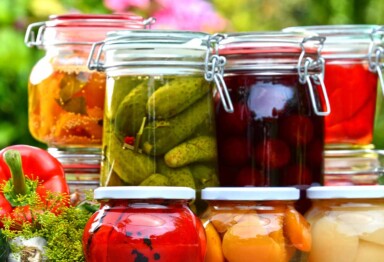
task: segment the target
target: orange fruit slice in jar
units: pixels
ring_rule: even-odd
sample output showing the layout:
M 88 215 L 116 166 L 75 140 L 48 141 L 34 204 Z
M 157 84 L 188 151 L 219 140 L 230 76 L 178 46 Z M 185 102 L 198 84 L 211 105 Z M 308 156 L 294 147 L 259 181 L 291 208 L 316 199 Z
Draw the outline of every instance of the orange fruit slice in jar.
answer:
M 267 230 L 264 228 L 263 223 L 257 215 L 247 215 L 242 220 L 228 229 L 223 238 L 222 244 L 222 248 L 224 256 L 229 262 L 269 262 L 282 261 L 283 253 L 280 246 L 273 238 L 269 236 Z
M 305 252 L 309 252 L 311 250 L 312 240 L 310 230 L 310 226 L 303 216 L 292 207 L 288 206 L 285 211 L 284 224 L 284 230 L 288 238 L 293 245 L 298 249 Z
M 220 237 L 212 223 L 209 220 L 203 219 L 202 222 L 205 229 L 207 244 L 205 258 L 204 262 L 224 262 L 224 257 L 222 251 L 222 242 Z

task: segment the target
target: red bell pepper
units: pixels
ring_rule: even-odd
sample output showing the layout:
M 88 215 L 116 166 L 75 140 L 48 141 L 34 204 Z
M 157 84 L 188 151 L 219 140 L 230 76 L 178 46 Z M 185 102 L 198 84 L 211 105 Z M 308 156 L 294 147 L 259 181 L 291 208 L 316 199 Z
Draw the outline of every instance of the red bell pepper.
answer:
M 60 162 L 46 151 L 39 148 L 26 145 L 16 145 L 7 147 L 0 151 L 0 183 L 5 188 L 12 188 L 11 192 L 4 190 L 0 192 L 0 217 L 9 216 L 17 221 L 24 220 L 33 220 L 29 211 L 28 198 L 34 194 L 40 197 L 42 204 L 47 208 L 55 209 L 63 204 L 67 206 L 69 203 L 69 188 L 66 182 L 63 168 Z M 53 200 L 49 198 L 50 192 L 54 194 L 59 193 L 63 196 L 63 203 L 52 203 Z M 18 208 L 18 214 L 14 211 Z M 4 226 L 0 221 L 0 227 Z M 24 198 L 24 202 L 19 200 Z

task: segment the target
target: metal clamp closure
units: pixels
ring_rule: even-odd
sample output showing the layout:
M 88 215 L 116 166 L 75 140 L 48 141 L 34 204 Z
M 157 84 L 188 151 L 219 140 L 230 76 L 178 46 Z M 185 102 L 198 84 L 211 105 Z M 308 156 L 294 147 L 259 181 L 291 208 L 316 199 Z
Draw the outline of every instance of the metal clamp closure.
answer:
M 313 36 L 313 37 L 304 38 L 301 44 L 302 51 L 300 55 L 297 67 L 299 78 L 300 83 L 308 85 L 312 106 L 316 115 L 323 116 L 329 115 L 331 111 L 330 106 L 329 100 L 325 86 L 323 78 L 324 78 L 325 62 L 321 55 L 321 50 L 326 37 Z M 317 51 L 317 58 L 315 61 L 313 58 L 306 56 L 305 43 L 309 41 L 315 41 L 319 42 L 319 47 Z M 312 82 L 317 85 L 320 85 L 321 97 L 323 98 L 325 105 L 325 110 L 323 111 L 318 105 L 315 93 L 315 90 L 313 86 Z
M 368 57 L 369 61 L 369 70 L 372 72 L 376 72 L 378 75 L 381 87 L 384 96 L 384 81 L 383 77 L 382 70 L 384 67 L 384 63 L 381 63 L 384 50 L 384 47 L 380 45 L 375 45 L 375 36 L 377 36 L 381 37 L 380 40 L 382 40 L 384 33 L 384 27 L 380 27 L 380 28 L 374 31 L 370 34 L 371 41 L 369 49 Z
M 105 43 L 106 42 L 103 41 L 99 42 L 93 43 L 87 61 L 87 67 L 91 70 L 104 71 L 104 64 L 100 62 L 101 55 L 103 50 L 103 47 Z M 95 53 L 95 52 L 98 47 L 98 50 L 95 58 L 94 59 Z
M 156 18 L 152 17 L 150 17 L 148 18 L 143 21 L 144 29 L 151 29 L 151 26 L 156 22 Z
M 225 36 L 221 34 L 214 34 L 208 38 L 207 45 L 207 50 L 205 60 L 205 79 L 208 81 L 215 81 L 216 88 L 220 95 L 221 101 L 226 112 L 230 113 L 234 112 L 233 104 L 230 97 L 228 90 L 223 77 L 224 71 L 224 67 L 226 63 L 225 57 L 219 55 L 218 48 L 219 43 Z M 211 54 L 211 49 L 214 51 Z
M 24 42 L 28 47 L 37 46 L 41 45 L 42 43 L 42 41 L 41 41 L 43 33 L 46 27 L 45 24 L 45 22 L 37 22 L 29 25 L 27 28 L 24 40 Z M 38 32 L 36 38 L 35 35 L 34 28 L 37 28 L 35 27 L 39 27 Z

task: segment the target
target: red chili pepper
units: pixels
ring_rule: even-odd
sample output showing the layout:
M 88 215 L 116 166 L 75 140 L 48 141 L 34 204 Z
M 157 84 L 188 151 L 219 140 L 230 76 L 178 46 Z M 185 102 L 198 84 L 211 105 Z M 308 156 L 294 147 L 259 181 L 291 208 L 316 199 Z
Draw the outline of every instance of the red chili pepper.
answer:
M 31 220 L 28 203 L 20 202 L 20 196 L 27 196 L 37 193 L 45 207 L 54 209 L 61 205 L 68 205 L 69 193 L 69 188 L 66 182 L 63 168 L 59 161 L 43 149 L 26 145 L 16 145 L 7 147 L 0 151 L 0 184 L 9 184 L 13 186 L 12 192 L 0 192 L 0 218 L 4 216 L 18 217 L 19 220 L 22 215 L 24 220 Z M 49 192 L 55 194 L 60 192 L 63 196 L 63 203 L 51 203 L 49 197 Z M 16 214 L 14 212 L 16 208 L 21 208 L 22 213 Z M 33 186 L 33 180 L 38 182 Z M 23 199 L 28 199 L 28 197 L 24 197 Z M 0 228 L 2 226 L 0 221 Z
M 124 139 L 124 143 L 131 145 L 134 145 L 135 139 L 135 137 L 130 136 L 126 136 Z

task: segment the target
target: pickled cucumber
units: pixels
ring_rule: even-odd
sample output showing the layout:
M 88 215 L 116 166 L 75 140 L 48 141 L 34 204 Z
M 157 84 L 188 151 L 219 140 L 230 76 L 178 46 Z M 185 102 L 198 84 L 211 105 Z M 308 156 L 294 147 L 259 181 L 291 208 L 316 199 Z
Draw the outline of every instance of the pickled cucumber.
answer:
M 164 176 L 165 175 L 155 173 L 155 174 L 150 175 L 150 176 L 140 183 L 140 186 L 170 186 L 170 182 L 168 177 Z
M 173 80 L 168 82 L 163 86 L 156 90 L 149 98 L 147 104 L 147 112 L 150 117 L 158 119 L 166 119 L 174 116 L 181 112 L 187 108 L 194 103 L 203 96 L 208 93 L 210 89 L 210 85 L 204 78 L 200 77 L 194 77 L 188 78 L 182 77 L 178 77 Z
M 170 184 L 172 186 L 176 186 L 189 187 L 195 189 L 196 189 L 195 183 L 193 178 L 192 174 L 188 168 L 182 168 L 177 170 L 176 170 L 168 175 Z
M 144 129 L 142 137 L 142 147 L 144 152 L 151 155 L 162 155 L 164 154 L 191 136 L 199 127 L 199 126 L 204 124 L 212 118 L 212 98 L 208 96 L 205 96 L 179 114 L 168 120 L 157 120 L 149 123 Z
M 198 162 L 213 161 L 217 158 L 216 139 L 210 136 L 200 136 L 191 139 L 175 147 L 166 153 L 164 157 L 165 162 L 168 166 L 173 167 L 181 167 L 193 163 Z
M 169 182 L 171 186 L 181 186 L 190 187 L 194 189 L 196 189 L 195 181 L 190 169 L 187 167 L 176 168 L 172 168 L 168 167 L 162 159 L 158 159 L 156 162 L 157 166 L 157 172 L 169 178 Z
M 107 162 L 107 164 L 120 178 L 122 180 L 129 185 L 137 185 L 139 184 L 156 171 L 155 161 L 151 158 L 144 154 L 136 153 L 132 150 L 123 148 L 123 144 L 118 139 L 115 135 L 111 134 L 108 146 L 110 147 L 106 151 L 106 159 L 103 160 Z M 103 172 L 111 172 L 111 170 L 104 170 L 103 168 Z
M 143 80 L 136 77 L 135 78 L 129 77 L 111 77 L 107 79 L 107 93 L 113 92 L 111 96 L 107 95 L 106 106 L 106 116 L 111 119 L 115 116 L 118 108 L 122 101 L 136 86 L 140 84 Z M 108 86 L 113 86 L 113 89 Z

